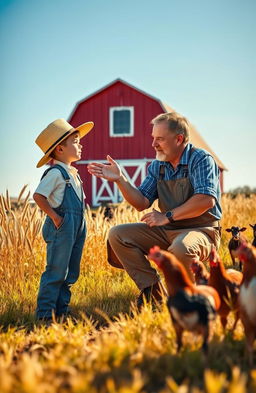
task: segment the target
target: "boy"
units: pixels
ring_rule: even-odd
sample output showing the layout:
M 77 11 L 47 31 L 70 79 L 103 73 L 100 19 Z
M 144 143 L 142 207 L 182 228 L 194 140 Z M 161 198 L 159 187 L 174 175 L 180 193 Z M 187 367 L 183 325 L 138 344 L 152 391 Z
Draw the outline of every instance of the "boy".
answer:
M 36 203 L 47 215 L 42 231 L 43 237 L 47 245 L 47 262 L 46 269 L 41 277 L 40 286 L 38 295 L 36 315 L 38 319 L 50 321 L 55 313 L 57 317 L 66 315 L 71 295 L 70 286 L 78 280 L 81 256 L 86 234 L 86 226 L 84 218 L 84 195 L 81 181 L 76 168 L 72 167 L 71 163 L 80 159 L 82 147 L 80 141 L 94 126 L 94 122 L 88 122 L 74 128 L 63 119 L 57 119 L 41 132 L 35 142 L 45 152 L 43 157 L 36 166 L 40 167 L 53 159 L 55 164 L 45 171 L 33 196 Z

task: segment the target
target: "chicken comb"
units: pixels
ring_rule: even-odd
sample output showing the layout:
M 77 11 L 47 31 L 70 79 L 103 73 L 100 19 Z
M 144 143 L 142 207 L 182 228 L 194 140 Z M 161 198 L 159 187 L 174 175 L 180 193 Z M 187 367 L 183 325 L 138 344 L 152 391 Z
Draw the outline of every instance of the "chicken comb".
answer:
M 152 253 L 159 252 L 160 251 L 160 247 L 159 246 L 155 246 L 151 248 L 150 249 L 149 253 L 151 254 Z
M 211 251 L 209 255 L 209 259 L 211 267 L 212 266 L 217 266 L 218 260 L 218 256 L 216 248 L 213 244 L 211 247 Z
M 161 260 L 162 258 L 161 250 L 159 246 L 155 246 L 151 248 L 148 255 L 149 259 L 153 260 L 159 268 L 161 268 L 162 262 Z
M 237 250 L 234 251 L 234 255 L 239 257 L 240 261 L 245 262 L 246 262 L 249 257 L 250 250 L 247 242 L 246 239 L 242 239 L 241 242 L 241 243 L 237 249 Z

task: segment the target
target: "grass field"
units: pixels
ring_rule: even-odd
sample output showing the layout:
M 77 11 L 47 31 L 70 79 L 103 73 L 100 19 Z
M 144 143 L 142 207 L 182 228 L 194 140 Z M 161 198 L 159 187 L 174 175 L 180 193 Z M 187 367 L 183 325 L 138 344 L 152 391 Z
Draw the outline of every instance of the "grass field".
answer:
M 207 367 L 200 350 L 200 339 L 188 333 L 185 336 L 184 345 L 180 354 L 176 354 L 175 337 L 166 306 L 160 307 L 158 311 L 152 312 L 150 306 L 144 308 L 143 313 L 131 315 L 131 304 L 135 299 L 138 291 L 133 283 L 123 271 L 112 268 L 107 264 L 105 243 L 109 229 L 114 224 L 138 221 L 143 213 L 139 213 L 125 204 L 121 204 L 115 211 L 115 216 L 110 222 L 104 220 L 103 211 L 99 209 L 94 217 L 89 209 L 86 213 L 88 234 L 82 260 L 80 278 L 73 287 L 71 309 L 74 317 L 63 324 L 55 323 L 50 328 L 35 324 L 34 313 L 39 280 L 45 264 L 45 246 L 41 236 L 41 228 L 44 217 L 41 212 L 28 203 L 28 196 L 24 199 L 24 190 L 17 207 L 12 209 L 8 193 L 0 198 L 0 339 L 0 393 L 101 392 L 117 393 L 140 392 L 186 392 L 233 393 L 256 392 L 256 369 L 249 370 L 244 351 L 244 333 L 240 322 L 233 336 L 229 333 L 223 334 L 219 320 L 215 322 L 213 339 L 210 345 L 210 352 Z M 223 195 L 222 204 L 224 214 L 222 224 L 223 228 L 233 225 L 247 226 L 246 237 L 251 240 L 253 234 L 248 224 L 256 224 L 256 195 L 249 198 L 238 196 L 235 200 Z M 229 236 L 224 230 L 220 253 L 227 267 L 231 263 L 227 248 Z

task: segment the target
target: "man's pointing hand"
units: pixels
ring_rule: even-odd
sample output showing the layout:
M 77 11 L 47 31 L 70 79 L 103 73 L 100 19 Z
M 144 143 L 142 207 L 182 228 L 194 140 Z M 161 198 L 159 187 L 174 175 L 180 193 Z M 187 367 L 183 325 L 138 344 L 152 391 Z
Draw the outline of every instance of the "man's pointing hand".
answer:
M 117 181 L 121 178 L 122 172 L 121 174 L 121 169 L 117 162 L 114 160 L 108 155 L 107 154 L 107 158 L 108 164 L 96 163 L 95 162 L 88 164 L 87 168 L 88 172 L 92 175 L 94 175 L 100 178 L 103 178 L 110 181 Z

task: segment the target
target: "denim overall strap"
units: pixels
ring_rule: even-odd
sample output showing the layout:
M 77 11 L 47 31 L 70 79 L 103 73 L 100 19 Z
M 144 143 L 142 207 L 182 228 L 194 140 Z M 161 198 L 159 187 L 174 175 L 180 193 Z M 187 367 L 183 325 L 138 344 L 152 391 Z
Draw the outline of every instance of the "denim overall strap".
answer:
M 61 165 L 56 164 L 52 166 L 45 171 L 42 176 L 41 179 L 42 180 L 49 171 L 55 168 L 59 169 L 65 181 L 68 180 L 70 180 L 70 178 L 67 172 Z
M 66 183 L 66 185 L 63 198 L 61 205 L 54 209 L 60 216 L 64 216 L 65 212 L 69 212 L 74 214 L 78 214 L 80 215 L 84 213 L 84 211 L 85 207 L 83 198 L 80 200 L 70 181 L 70 177 L 65 169 L 60 165 L 56 164 L 46 170 L 43 175 L 42 178 L 51 170 L 55 168 L 59 170 L 60 170 L 61 173 Z M 81 182 L 80 176 L 78 176 L 81 186 L 81 197 L 83 197 L 82 180 Z
M 80 173 L 77 173 L 77 177 L 80 182 L 81 188 L 81 193 L 82 197 L 83 197 L 84 193 L 83 195 L 83 182 L 79 174 Z M 85 203 L 84 198 L 82 198 L 83 205 L 83 210 L 85 210 Z

